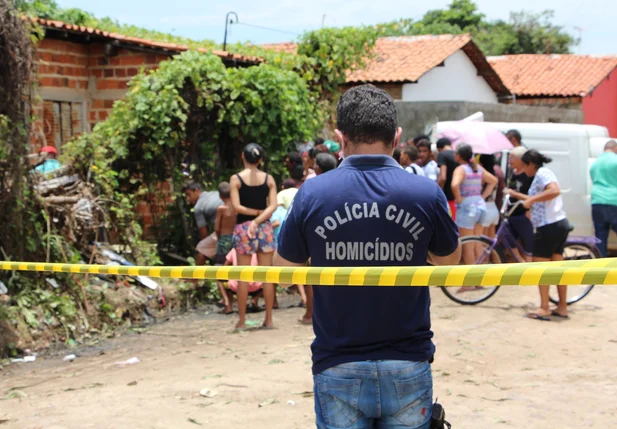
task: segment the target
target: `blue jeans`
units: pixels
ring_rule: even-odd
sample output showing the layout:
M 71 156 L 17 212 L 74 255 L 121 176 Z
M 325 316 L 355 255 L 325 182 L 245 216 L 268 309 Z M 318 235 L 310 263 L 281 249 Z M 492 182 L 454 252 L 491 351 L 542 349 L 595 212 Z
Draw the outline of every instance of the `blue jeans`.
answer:
M 592 216 L 596 237 L 602 242 L 598 244 L 598 248 L 599 248 L 603 257 L 607 257 L 607 244 L 611 228 L 617 234 L 617 206 L 601 204 L 592 204 Z
M 404 428 L 429 429 L 432 409 L 432 378 L 430 364 L 426 362 L 392 361 L 364 361 L 344 364 L 330 368 L 314 376 L 315 406 L 317 429 L 400 429 Z

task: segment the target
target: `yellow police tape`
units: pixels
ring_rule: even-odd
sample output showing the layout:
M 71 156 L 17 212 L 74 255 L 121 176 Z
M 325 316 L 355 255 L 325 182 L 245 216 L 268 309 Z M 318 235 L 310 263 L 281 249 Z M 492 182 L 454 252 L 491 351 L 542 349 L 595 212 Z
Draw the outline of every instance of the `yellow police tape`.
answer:
M 493 286 L 501 285 L 528 286 L 541 284 L 584 285 L 590 284 L 603 285 L 617 285 L 617 257 L 599 259 L 538 263 L 504 264 L 493 265 L 398 267 L 247 267 L 238 266 L 166 267 L 124 266 L 14 262 L 0 261 L 0 270 L 101 274 L 138 276 L 146 276 L 158 278 L 171 278 L 254 281 L 282 284 L 297 284 L 351 286 Z

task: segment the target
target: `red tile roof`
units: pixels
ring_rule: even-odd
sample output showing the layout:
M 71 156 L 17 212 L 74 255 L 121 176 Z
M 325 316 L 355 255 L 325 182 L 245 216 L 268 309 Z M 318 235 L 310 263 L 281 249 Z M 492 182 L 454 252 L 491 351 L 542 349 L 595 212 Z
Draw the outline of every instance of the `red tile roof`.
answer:
M 449 56 L 462 49 L 477 68 L 479 75 L 483 77 L 495 92 L 500 95 L 510 94 L 497 74 L 488 63 L 482 52 L 472 40 L 469 34 L 463 35 L 434 35 L 380 38 L 376 42 L 373 58 L 364 69 L 360 69 L 349 72 L 347 76 L 347 83 L 371 82 L 376 83 L 394 83 L 417 82 L 425 73 L 444 62 Z M 278 44 L 261 45 L 266 48 L 279 51 L 296 52 L 297 45 L 293 43 L 280 43 Z
M 189 46 L 150 40 L 127 36 L 94 28 L 70 24 L 59 21 L 34 18 L 32 20 L 45 28 L 65 31 L 72 34 L 89 35 L 97 36 L 101 38 L 120 42 L 124 44 L 164 51 L 171 53 L 177 53 L 190 50 Z M 199 48 L 198 51 L 205 53 L 212 53 L 220 57 L 224 60 L 232 60 L 249 63 L 258 63 L 264 61 L 261 58 L 230 53 L 225 51 Z
M 563 97 L 587 95 L 617 68 L 617 56 L 609 57 L 597 57 L 585 55 L 558 55 L 523 54 L 494 57 L 488 57 L 489 61 L 511 92 L 519 96 L 539 97 L 544 96 L 554 96 Z
M 279 52 L 283 52 L 291 54 L 295 54 L 297 50 L 297 43 L 291 42 L 284 42 L 280 43 L 266 44 L 259 45 L 260 47 L 271 50 Z

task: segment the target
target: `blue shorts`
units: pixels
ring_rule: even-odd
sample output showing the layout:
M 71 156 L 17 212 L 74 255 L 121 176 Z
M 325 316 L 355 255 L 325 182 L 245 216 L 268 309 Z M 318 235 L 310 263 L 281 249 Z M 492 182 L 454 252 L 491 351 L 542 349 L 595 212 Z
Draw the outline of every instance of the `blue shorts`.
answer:
M 350 428 L 357 429 L 384 427 L 395 429 L 404 428 L 429 429 L 432 410 L 432 378 L 430 364 L 426 362 L 394 361 L 367 361 L 347 363 L 330 368 L 314 376 L 314 388 L 316 423 L 318 429 Z
M 475 225 L 479 224 L 483 214 L 486 210 L 486 203 L 481 196 L 475 196 L 471 197 L 466 197 L 461 204 L 457 205 L 456 225 L 460 228 L 467 229 L 474 229 Z
M 482 215 L 479 223 L 484 227 L 488 227 L 499 224 L 500 215 L 495 202 L 486 202 L 486 210 Z

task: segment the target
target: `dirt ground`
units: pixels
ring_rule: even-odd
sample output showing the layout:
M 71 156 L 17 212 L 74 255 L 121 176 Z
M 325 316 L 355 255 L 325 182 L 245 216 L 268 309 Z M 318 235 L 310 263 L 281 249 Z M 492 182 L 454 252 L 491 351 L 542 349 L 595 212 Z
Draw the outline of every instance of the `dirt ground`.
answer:
M 278 428 L 285 429 L 314 427 L 314 420 L 309 346 L 313 338 L 312 328 L 296 323 L 303 310 L 288 307 L 274 313 L 278 330 L 232 333 L 235 317 L 193 312 L 153 326 L 140 333 L 129 332 L 89 348 L 62 351 L 39 357 L 36 362 L 10 365 L 0 372 L 0 428 L 43 429 L 131 428 Z M 570 320 L 543 322 L 524 319 L 525 311 L 535 305 L 538 296 L 535 288 L 503 288 L 487 303 L 474 307 L 463 307 L 449 301 L 439 289 L 433 288 L 433 322 L 438 350 L 434 367 L 435 394 L 444 405 L 454 428 L 612 428 L 616 420 L 617 374 L 613 360 L 617 353 L 617 287 L 598 287 L 583 301 L 573 306 Z M 113 364 L 137 356 L 140 363 L 123 366 Z M 217 395 L 210 398 L 198 395 L 204 387 L 216 391 Z M 61 359 L 68 352 L 79 356 L 71 364 Z M 286 297 L 281 301 L 288 305 L 297 302 L 297 297 Z M 252 319 L 262 320 L 259 314 Z

